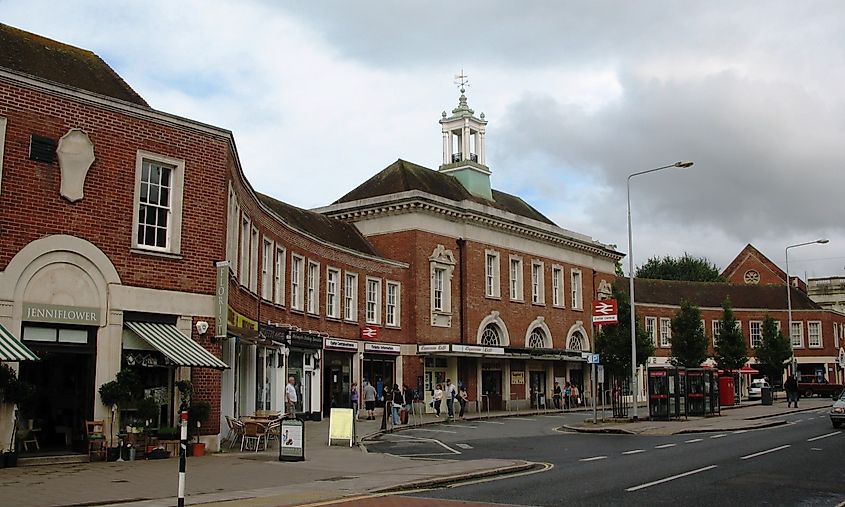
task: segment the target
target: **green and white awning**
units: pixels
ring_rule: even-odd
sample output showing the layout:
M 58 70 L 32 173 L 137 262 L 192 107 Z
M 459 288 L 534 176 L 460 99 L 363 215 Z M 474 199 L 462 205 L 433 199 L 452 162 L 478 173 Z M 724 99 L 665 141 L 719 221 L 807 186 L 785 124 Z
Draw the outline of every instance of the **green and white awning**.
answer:
M 40 359 L 27 347 L 19 340 L 15 337 L 4 327 L 0 324 L 0 361 L 12 362 L 27 361 L 36 361 Z
M 219 369 L 228 369 L 227 365 L 189 337 L 181 333 L 176 326 L 169 324 L 141 322 L 125 322 L 125 326 L 134 332 L 157 350 L 162 353 L 178 366 L 205 367 Z

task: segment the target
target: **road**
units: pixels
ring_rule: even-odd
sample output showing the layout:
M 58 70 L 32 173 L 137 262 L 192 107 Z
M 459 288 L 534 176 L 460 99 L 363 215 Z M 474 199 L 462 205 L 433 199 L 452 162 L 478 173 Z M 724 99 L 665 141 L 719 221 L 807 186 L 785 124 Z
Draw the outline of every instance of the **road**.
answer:
M 845 500 L 845 433 L 833 429 L 823 409 L 783 417 L 789 424 L 764 430 L 660 436 L 644 436 L 564 433 L 555 430 L 563 424 L 585 418 L 584 414 L 542 415 L 436 425 L 385 435 L 378 441 L 368 445 L 369 452 L 387 452 L 419 459 L 439 458 L 472 459 L 485 457 L 519 459 L 548 464 L 546 471 L 509 478 L 501 478 L 440 489 L 421 491 L 408 496 L 407 506 L 427 497 L 434 506 L 437 499 L 515 505 L 723 505 L 727 504 L 770 505 L 834 506 Z M 400 497 L 371 499 L 366 505 L 402 505 Z

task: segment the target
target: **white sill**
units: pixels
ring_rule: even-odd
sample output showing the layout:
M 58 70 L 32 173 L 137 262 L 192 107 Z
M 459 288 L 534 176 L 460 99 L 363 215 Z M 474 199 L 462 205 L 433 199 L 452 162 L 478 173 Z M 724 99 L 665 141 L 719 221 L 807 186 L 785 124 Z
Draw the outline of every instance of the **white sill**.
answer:
M 184 259 L 182 255 L 174 253 L 158 250 L 147 249 L 138 247 L 134 247 L 130 249 L 130 253 L 147 255 L 178 260 Z

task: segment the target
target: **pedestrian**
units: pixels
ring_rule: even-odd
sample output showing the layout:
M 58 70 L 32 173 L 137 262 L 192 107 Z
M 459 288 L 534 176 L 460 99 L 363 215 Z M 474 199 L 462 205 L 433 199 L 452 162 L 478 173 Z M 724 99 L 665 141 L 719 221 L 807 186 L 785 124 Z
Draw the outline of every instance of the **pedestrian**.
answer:
M 441 408 L 441 404 L 443 397 L 443 392 L 441 384 L 436 384 L 435 389 L 433 392 L 433 404 L 436 414 L 435 416 L 438 418 L 440 417 Z
M 553 395 L 553 402 L 556 409 L 561 409 L 562 390 L 560 386 L 559 382 L 554 382 Z
M 572 398 L 574 402 L 576 407 L 580 405 L 581 404 L 580 391 L 577 385 L 573 384 L 572 387 Z
M 287 418 L 295 418 L 295 410 L 298 397 L 295 386 L 296 381 L 294 376 L 290 376 L 285 389 L 285 414 Z
M 796 409 L 798 406 L 798 400 L 799 392 L 798 383 L 796 379 L 793 375 L 789 375 L 787 379 L 784 384 L 784 389 L 787 395 L 787 407 L 789 408 L 792 403 Z
M 460 407 L 459 418 L 463 420 L 464 418 L 466 406 L 468 399 L 468 393 L 465 384 L 459 381 L 459 386 L 458 399 Z
M 446 393 L 445 391 L 447 408 L 448 418 L 450 419 L 454 418 L 454 402 L 457 397 L 457 390 L 455 385 L 451 383 L 451 380 L 447 378 L 446 383 Z
M 359 405 L 359 395 L 357 382 L 353 381 L 351 385 L 350 391 L 351 407 L 353 411 L 353 419 L 357 420 L 357 417 Z
M 403 408 L 409 415 L 413 410 L 413 403 L 416 397 L 415 391 L 407 386 L 407 384 L 403 384 L 404 401 Z
M 564 392 L 564 398 L 565 408 L 572 408 L 571 403 L 572 387 L 569 381 L 567 381 L 565 385 Z
M 391 410 L 392 420 L 393 426 L 397 426 L 401 424 L 400 417 L 400 410 L 404 403 L 404 396 L 398 385 L 399 384 L 394 384 L 391 393 Z
M 367 411 L 367 420 L 375 420 L 374 412 L 376 403 L 377 393 L 375 387 L 370 383 L 366 380 L 364 380 L 365 385 L 363 391 L 363 396 L 365 407 Z

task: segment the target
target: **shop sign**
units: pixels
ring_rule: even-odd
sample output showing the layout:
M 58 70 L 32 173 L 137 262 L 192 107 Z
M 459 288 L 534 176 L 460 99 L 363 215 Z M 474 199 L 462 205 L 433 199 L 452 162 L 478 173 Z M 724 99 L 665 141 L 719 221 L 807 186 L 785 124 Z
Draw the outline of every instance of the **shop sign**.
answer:
M 226 338 L 228 331 L 228 303 L 229 261 L 216 262 L 216 281 L 215 304 L 215 337 L 219 339 Z
M 72 324 L 89 326 L 100 324 L 100 309 L 93 307 L 76 307 L 56 305 L 28 303 L 23 303 L 23 320 L 31 322 L 40 322 L 62 324 Z
M 318 336 L 303 333 L 293 332 L 291 335 L 291 346 L 295 347 L 319 349 L 323 344 L 322 338 Z
M 360 328 L 360 335 L 361 339 L 378 339 L 380 330 L 377 326 L 364 326 Z
M 379 353 L 388 354 L 400 354 L 400 346 L 391 344 L 379 343 L 365 343 L 364 348 L 365 352 Z
M 434 344 L 432 345 L 418 345 L 417 349 L 418 353 L 434 353 L 449 352 L 449 344 Z
M 841 348 L 840 347 L 839 354 L 837 360 L 839 366 L 845 368 L 845 349 Z
M 511 384 L 518 385 L 525 385 L 525 371 L 511 371 Z
M 331 338 L 326 338 L 324 344 L 324 348 L 327 349 L 339 350 L 346 351 L 357 352 L 358 348 L 357 342 L 342 340 Z
M 475 345 L 452 345 L 451 348 L 452 352 L 463 353 L 481 354 L 498 355 L 504 355 L 505 351 L 504 348 Z

